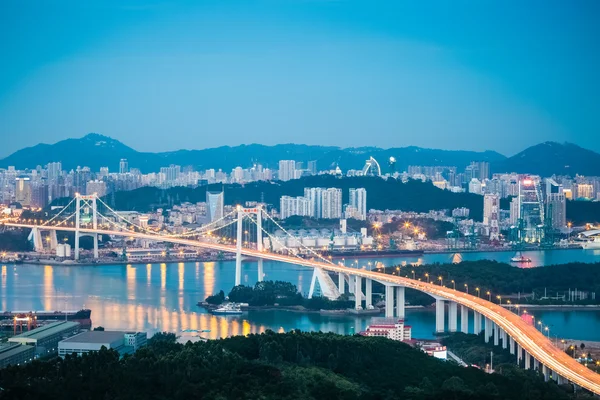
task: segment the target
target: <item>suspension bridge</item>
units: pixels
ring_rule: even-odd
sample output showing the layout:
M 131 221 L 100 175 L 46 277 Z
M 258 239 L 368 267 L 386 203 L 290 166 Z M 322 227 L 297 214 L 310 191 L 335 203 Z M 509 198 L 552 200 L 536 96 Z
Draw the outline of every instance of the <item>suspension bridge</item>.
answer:
M 135 238 L 232 253 L 236 254 L 235 273 L 235 285 L 241 284 L 241 266 L 243 257 L 257 258 L 259 264 L 257 280 L 261 281 L 264 276 L 262 265 L 263 259 L 312 268 L 313 272 L 309 296 L 319 290 L 322 295 L 331 299 L 336 299 L 347 290 L 355 297 L 355 309 L 372 308 L 372 282 L 377 282 L 385 286 L 385 317 L 403 319 L 405 315 L 405 288 L 414 289 L 428 294 L 436 300 L 436 332 L 443 333 L 446 329 L 446 320 L 449 331 L 469 333 L 469 315 L 473 314 L 474 324 L 472 333 L 483 333 L 486 342 L 493 341 L 494 345 L 501 346 L 517 356 L 517 362 L 526 368 L 541 371 L 545 380 L 554 379 L 560 384 L 570 382 L 600 396 L 600 375 L 583 366 L 557 347 L 541 332 L 526 322 L 518 315 L 496 304 L 476 296 L 450 288 L 401 276 L 336 264 L 313 249 L 301 245 L 299 249 L 287 247 L 280 237 L 273 235 L 265 226 L 265 222 L 294 238 L 261 207 L 237 207 L 229 213 L 203 226 L 180 233 L 164 232 L 131 222 L 127 217 L 114 210 L 95 195 L 87 196 L 77 195 L 52 218 L 45 221 L 4 220 L 3 224 L 7 227 L 31 229 L 30 238 L 37 250 L 43 248 L 42 234 L 47 233 L 50 246 L 56 246 L 56 231 L 75 232 L 75 259 L 80 258 L 79 239 L 84 236 L 91 236 L 94 242 L 93 257 L 98 258 L 98 236 L 103 235 Z M 274 252 L 264 245 L 265 240 L 277 242 L 283 251 Z M 457 327 L 459 307 L 462 323 Z M 229 235 L 220 235 L 225 230 L 229 230 Z M 230 237 L 234 228 L 235 238 Z M 255 234 L 250 235 L 250 227 Z M 337 285 L 332 277 L 337 277 Z

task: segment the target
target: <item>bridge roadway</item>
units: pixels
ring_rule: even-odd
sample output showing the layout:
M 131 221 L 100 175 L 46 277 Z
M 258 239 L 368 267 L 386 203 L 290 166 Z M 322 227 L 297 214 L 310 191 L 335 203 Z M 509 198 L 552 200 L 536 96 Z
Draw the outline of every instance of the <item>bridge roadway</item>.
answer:
M 443 299 L 455 302 L 479 313 L 495 323 L 504 331 L 529 354 L 555 373 L 568 380 L 600 396 L 600 375 L 583 366 L 557 347 L 545 336 L 533 326 L 529 325 L 516 314 L 498 305 L 478 297 L 452 289 L 403 277 L 385 274 L 373 271 L 358 269 L 317 261 L 313 259 L 305 259 L 250 249 L 242 248 L 242 255 L 309 267 L 313 268 L 317 267 L 330 272 L 349 274 L 397 286 L 402 286 L 418 290 Z M 236 246 L 205 242 L 189 239 L 126 231 L 120 231 L 80 228 L 80 233 L 95 233 L 169 242 L 171 243 L 222 251 L 236 253 Z M 49 226 L 38 226 L 43 230 L 75 231 L 75 227 Z M 14 227 L 33 228 L 33 225 L 6 223 L 5 225 Z

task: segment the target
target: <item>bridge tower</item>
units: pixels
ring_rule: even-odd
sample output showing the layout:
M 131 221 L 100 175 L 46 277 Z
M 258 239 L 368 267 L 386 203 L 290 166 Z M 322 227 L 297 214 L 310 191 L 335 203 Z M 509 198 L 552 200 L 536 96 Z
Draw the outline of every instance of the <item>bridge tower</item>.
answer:
M 263 251 L 262 228 L 262 214 L 263 210 L 261 206 L 250 208 L 244 208 L 238 205 L 237 210 L 237 224 L 236 247 L 236 259 L 235 282 L 235 286 L 241 285 L 241 274 L 242 248 L 243 218 L 247 215 L 256 215 L 257 237 L 257 251 Z M 264 276 L 263 265 L 263 258 L 258 258 L 258 280 L 259 282 L 263 281 Z
M 85 236 L 92 236 L 94 241 L 94 259 L 98 258 L 98 232 L 88 233 L 80 233 L 81 223 L 81 216 L 82 200 L 86 206 L 92 205 L 92 225 L 94 230 L 97 230 L 98 226 L 97 221 L 97 194 L 89 195 L 82 195 L 76 192 L 76 201 L 75 242 L 75 249 L 74 254 L 75 260 L 78 260 L 80 251 L 79 242 L 80 237 Z

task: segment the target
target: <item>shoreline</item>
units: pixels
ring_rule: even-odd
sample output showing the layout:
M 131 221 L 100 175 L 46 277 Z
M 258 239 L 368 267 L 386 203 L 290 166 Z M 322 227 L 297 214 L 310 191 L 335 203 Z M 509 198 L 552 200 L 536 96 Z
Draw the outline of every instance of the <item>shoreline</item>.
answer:
M 234 257 L 230 258 L 206 257 L 193 258 L 164 260 L 140 260 L 130 261 L 116 260 L 76 262 L 72 260 L 63 261 L 39 259 L 33 260 L 28 259 L 16 261 L 14 260 L 0 260 L 0 262 L 9 265 L 31 264 L 36 265 L 65 266 L 92 266 L 115 265 L 153 264 L 191 262 L 206 262 L 235 261 Z M 365 258 L 418 258 L 424 255 L 437 254 L 477 253 L 493 253 L 512 252 L 516 251 L 515 249 L 503 248 L 491 248 L 489 249 L 481 249 L 433 250 L 423 250 L 423 253 L 418 255 L 402 254 L 385 254 L 385 253 L 374 255 L 353 255 L 349 256 L 337 255 L 332 257 L 332 259 L 343 259 L 348 257 Z M 518 251 L 529 252 L 539 252 L 551 250 L 585 250 L 579 247 L 558 247 L 546 249 L 524 249 Z M 242 260 L 243 262 L 254 258 L 250 257 Z
M 522 309 L 548 310 L 560 311 L 561 310 L 581 310 L 600 311 L 600 304 L 583 305 L 573 304 L 557 304 L 553 305 L 539 304 L 524 304 L 513 304 L 509 307 L 506 305 L 502 305 L 505 309 L 509 309 L 517 307 L 517 306 Z

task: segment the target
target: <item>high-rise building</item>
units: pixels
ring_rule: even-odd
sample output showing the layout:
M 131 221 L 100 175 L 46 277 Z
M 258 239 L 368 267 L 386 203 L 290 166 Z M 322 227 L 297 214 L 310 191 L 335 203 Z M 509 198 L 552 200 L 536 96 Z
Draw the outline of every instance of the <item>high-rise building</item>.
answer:
M 475 178 L 472 178 L 469 183 L 468 189 L 469 187 L 469 193 L 473 193 L 481 195 L 482 193 L 482 182 Z
M 282 196 L 280 200 L 280 219 L 285 219 L 291 216 L 297 215 L 300 216 L 310 216 L 310 203 L 308 199 L 300 196 L 298 197 Z
M 478 162 L 479 178 L 482 181 L 490 178 L 490 166 L 489 162 L 483 162 Z
M 15 200 L 23 206 L 31 206 L 31 182 L 29 177 L 17 177 L 15 181 L 16 181 L 15 188 Z
M 545 213 L 541 191 L 539 177 L 523 176 L 519 181 L 519 217 L 520 239 L 526 242 L 540 242 L 543 237 L 543 226 L 545 222 Z
M 288 181 L 292 179 L 295 179 L 295 176 L 296 164 L 294 160 L 280 160 L 279 163 L 279 180 L 284 181 Z
M 310 216 L 316 218 L 321 218 L 322 214 L 322 194 L 323 188 L 304 188 L 304 197 L 308 199 L 309 203 L 310 211 Z
M 322 213 L 321 218 L 328 219 L 337 219 L 342 217 L 342 193 L 341 189 L 335 188 L 329 188 L 321 192 L 322 198 Z
M 316 175 L 317 173 L 317 161 L 315 160 L 311 161 L 308 161 L 307 168 L 309 172 L 313 175 Z
M 121 159 L 120 162 L 119 169 L 119 173 L 122 174 L 129 172 L 129 168 L 127 159 Z
M 48 163 L 47 167 L 48 173 L 48 181 L 52 181 L 51 182 L 55 181 L 61 176 L 62 172 L 62 167 L 61 162 L 51 162 L 53 163 Z
M 207 215 L 210 222 L 217 220 L 223 217 L 224 199 L 224 191 L 208 191 L 208 189 L 206 193 L 207 211 Z
M 552 228 L 557 229 L 563 228 L 567 225 L 566 216 L 566 198 L 564 193 L 552 193 L 547 196 L 546 203 L 546 211 L 547 215 L 551 217 Z
M 104 179 L 109 177 L 109 171 L 108 167 L 101 167 L 99 172 L 98 179 Z
M 99 197 L 101 197 L 105 196 L 107 191 L 105 182 L 100 180 L 91 180 L 87 182 L 86 187 L 86 193 L 87 195 L 91 195 L 95 194 Z
M 181 173 L 181 166 L 172 164 L 168 167 L 161 167 L 160 169 L 160 173 L 164 174 L 165 180 L 168 183 L 174 183 L 179 177 Z
M 519 212 L 520 208 L 519 197 L 517 196 L 518 197 L 513 197 L 510 204 L 510 213 L 509 222 L 512 226 L 516 226 L 518 225 L 519 217 Z
M 366 189 L 362 188 L 355 189 L 350 187 L 349 192 L 349 205 L 354 208 L 357 210 L 356 216 L 361 220 L 365 220 L 367 215 L 367 194 Z
M 577 184 L 577 198 L 580 199 L 591 199 L 595 198 L 594 194 L 593 193 L 593 186 L 592 184 L 588 184 L 580 183 L 581 184 Z
M 31 206 L 34 207 L 43 208 L 47 206 L 49 202 L 49 186 L 44 182 L 38 182 L 33 184 L 31 188 Z
M 489 237 L 490 241 L 498 241 L 500 232 L 499 227 L 499 216 L 500 196 L 497 194 L 484 194 L 484 207 L 483 224 L 489 227 Z

